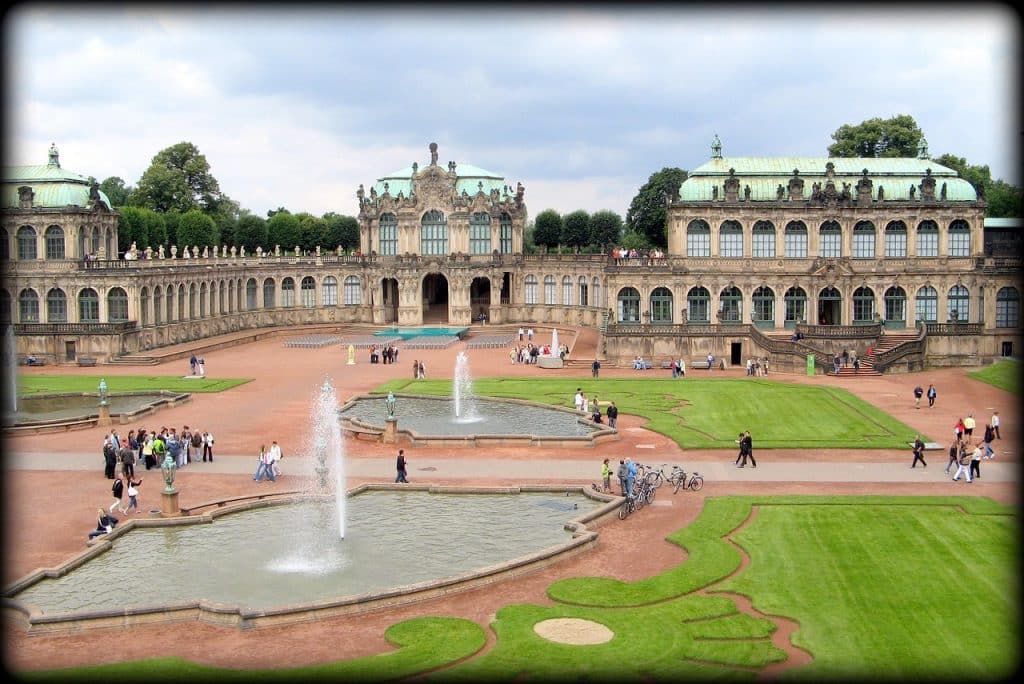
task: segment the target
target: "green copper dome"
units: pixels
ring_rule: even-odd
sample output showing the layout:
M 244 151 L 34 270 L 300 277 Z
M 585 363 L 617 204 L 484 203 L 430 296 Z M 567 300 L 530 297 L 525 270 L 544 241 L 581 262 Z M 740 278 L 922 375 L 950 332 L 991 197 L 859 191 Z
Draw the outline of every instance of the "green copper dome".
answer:
M 2 207 L 7 208 L 21 208 L 21 193 L 19 188 L 26 186 L 31 187 L 33 194 L 32 208 L 63 208 L 71 206 L 92 207 L 96 200 L 92 195 L 90 182 L 87 177 L 60 168 L 58 153 L 55 146 L 51 146 L 49 153 L 49 162 L 44 165 L 33 165 L 4 167 L 3 174 Z M 97 189 L 98 200 L 109 210 L 111 206 L 109 199 L 103 192 Z

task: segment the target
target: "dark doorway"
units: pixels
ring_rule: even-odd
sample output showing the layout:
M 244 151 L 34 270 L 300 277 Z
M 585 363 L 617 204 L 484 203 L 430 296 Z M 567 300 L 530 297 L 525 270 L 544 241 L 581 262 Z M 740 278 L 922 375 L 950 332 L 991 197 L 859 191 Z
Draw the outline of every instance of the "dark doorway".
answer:
M 424 278 L 422 290 L 423 322 L 431 324 L 447 324 L 449 320 L 448 316 L 449 304 L 448 281 L 441 273 L 431 273 Z
M 398 284 L 396 279 L 392 278 L 386 278 L 381 281 L 381 299 L 384 312 L 384 323 L 396 323 L 398 319 Z
M 485 277 L 477 277 L 472 280 L 470 291 L 470 300 L 473 323 L 482 323 L 490 320 L 491 288 L 490 279 Z
M 65 341 L 65 361 L 76 361 L 76 341 Z
M 841 324 L 841 297 L 839 291 L 832 287 L 824 288 L 819 294 L 818 299 L 818 324 L 832 326 Z
M 504 272 L 503 275 L 500 297 L 500 301 L 502 305 L 506 305 L 510 304 L 511 280 L 511 272 Z
M 1006 357 L 1011 357 L 1013 354 L 1012 349 L 1013 349 L 1011 341 L 1003 341 L 1001 344 L 1001 356 Z
M 730 365 L 737 366 L 742 364 L 742 342 L 732 342 L 730 346 Z

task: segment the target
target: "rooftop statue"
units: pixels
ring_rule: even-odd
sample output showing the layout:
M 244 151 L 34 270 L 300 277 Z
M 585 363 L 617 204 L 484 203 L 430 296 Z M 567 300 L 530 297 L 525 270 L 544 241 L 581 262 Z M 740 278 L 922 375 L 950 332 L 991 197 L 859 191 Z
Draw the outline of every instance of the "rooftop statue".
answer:
M 438 153 L 437 151 L 438 147 L 436 142 L 432 142 L 429 146 L 430 151 L 431 155 L 431 166 L 436 166 L 438 158 Z

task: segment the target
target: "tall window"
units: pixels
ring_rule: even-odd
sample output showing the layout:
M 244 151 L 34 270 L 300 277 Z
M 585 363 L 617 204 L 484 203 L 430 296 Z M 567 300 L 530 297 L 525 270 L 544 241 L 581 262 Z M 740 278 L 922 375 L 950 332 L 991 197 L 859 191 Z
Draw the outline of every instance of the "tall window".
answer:
M 163 322 L 163 289 L 157 285 L 153 291 L 153 302 L 154 324 L 160 326 Z
M 784 237 L 785 243 L 785 256 L 789 258 L 806 258 L 808 253 L 808 234 L 806 226 L 802 221 L 793 221 L 787 224 Z
M 905 291 L 899 286 L 892 286 L 884 293 L 884 315 L 886 321 L 906 323 L 906 301 L 907 299 Z
M 838 258 L 842 256 L 842 237 L 840 225 L 834 221 L 827 221 L 821 224 L 819 231 L 819 256 L 825 258 Z
M 204 319 L 207 315 L 207 304 L 208 298 L 207 283 L 203 282 L 200 286 L 199 293 L 199 317 Z M 209 294 L 214 294 L 215 286 L 211 286 Z
M 511 254 L 513 247 L 513 240 L 512 221 L 510 216 L 506 213 L 502 213 L 499 220 L 499 249 L 501 254 Z
M 556 303 L 555 296 L 555 279 L 553 275 L 547 275 L 544 279 L 544 304 L 548 305 L 552 305 Z
M 752 249 L 753 257 L 758 258 L 775 258 L 775 241 L 776 233 L 774 225 L 769 221 L 762 221 L 755 222 L 752 232 Z
M 966 221 L 959 219 L 952 221 L 949 227 L 948 238 L 948 255 L 951 257 L 970 257 L 970 228 Z
M 91 233 L 91 252 L 95 255 L 99 253 L 101 241 L 101 235 L 99 227 L 94 227 Z
M 361 305 L 361 284 L 360 279 L 356 276 L 347 276 L 344 281 L 343 286 L 343 301 L 344 305 Z
M 10 251 L 9 234 L 5 228 L 0 228 L 0 260 L 5 261 L 10 260 Z
M 195 319 L 197 312 L 196 302 L 197 292 L 196 286 L 193 282 L 189 287 L 188 298 L 188 313 L 189 319 Z
M 917 320 L 929 322 L 937 322 L 937 293 L 935 289 L 929 286 L 922 286 L 917 293 L 915 303 L 915 312 Z
M 578 280 L 579 296 L 579 304 L 582 306 L 588 306 L 588 285 L 586 276 L 580 276 Z
M 1017 289 L 1013 287 L 1003 287 L 997 292 L 996 299 L 996 328 L 1015 328 L 1019 327 L 1019 311 L 1020 305 L 1019 301 L 1020 297 Z
M 784 295 L 785 315 L 785 322 L 793 324 L 800 323 L 806 321 L 806 306 L 807 298 L 806 293 L 801 287 L 790 287 Z
M 107 293 L 107 308 L 108 322 L 113 323 L 125 322 L 128 321 L 128 298 L 125 290 L 119 287 L 114 287 Z
M 448 253 L 448 232 L 446 218 L 440 211 L 432 210 L 424 214 L 421 223 L 421 255 L 443 255 Z
M 323 306 L 336 306 L 338 302 L 337 285 L 337 279 L 333 276 L 325 276 L 323 280 L 322 289 Z
M 281 289 L 282 295 L 282 307 L 291 307 L 295 306 L 295 286 L 294 279 L 290 277 L 283 278 Z
M 397 219 L 395 215 L 390 213 L 385 213 L 380 216 L 379 229 L 379 254 L 383 256 L 393 256 L 397 254 L 398 236 L 398 232 Z
M 46 259 L 65 259 L 65 235 L 62 228 L 55 225 L 50 225 L 45 232 Z
M 174 296 L 175 290 L 173 285 L 168 285 L 166 289 L 166 296 L 165 300 L 166 310 L 166 322 L 171 323 L 174 319 L 174 302 L 175 298 Z
M 658 287 L 653 290 L 650 297 L 651 324 L 673 324 L 673 296 L 670 289 L 663 287 Z
M 906 225 L 901 221 L 893 221 L 887 224 L 884 235 L 885 243 L 885 258 L 905 258 L 907 255 L 907 232 Z
M 710 310 L 709 304 L 710 300 L 710 293 L 705 287 L 698 286 L 693 288 L 688 292 L 687 299 L 687 314 L 689 322 L 708 323 L 710 320 L 709 314 Z
M 471 215 L 470 224 L 469 246 L 471 254 L 489 254 L 491 251 L 491 240 L 490 215 L 485 212 L 476 212 Z
M 181 321 L 185 320 L 186 302 L 186 292 L 184 284 L 178 286 L 178 297 L 177 320 Z
M 765 286 L 761 286 L 756 289 L 752 296 L 752 315 L 754 321 L 774 321 L 774 304 L 775 296 L 772 289 Z
M 79 314 L 79 321 L 85 323 L 96 323 L 100 322 L 99 313 L 99 300 L 97 292 L 91 288 L 86 288 L 81 291 L 78 296 Z
M 22 290 L 19 296 L 19 306 L 20 322 L 25 323 L 39 323 L 39 296 L 33 289 L 27 288 Z
M 853 235 L 853 258 L 875 258 L 875 240 L 876 232 L 874 224 L 869 221 L 860 221 L 854 226 Z
M 933 221 L 929 220 L 924 220 L 918 226 L 917 231 L 916 252 L 918 257 L 938 257 L 938 252 L 939 232 L 937 224 Z
M 17 247 L 19 260 L 33 260 L 37 258 L 37 245 L 36 241 L 37 235 L 35 229 L 30 226 L 23 226 L 17 230 Z
M 697 219 L 690 222 L 687 228 L 687 257 L 709 257 L 711 254 L 711 238 L 709 225 L 703 220 Z
M 63 323 L 67 322 L 67 299 L 64 291 L 59 288 L 53 288 L 47 294 L 47 323 Z
M 530 274 L 524 278 L 524 303 L 528 305 L 535 305 L 539 302 L 538 295 L 538 281 L 536 275 Z
M 634 288 L 630 287 L 626 287 L 620 290 L 617 300 L 618 306 L 618 320 L 622 322 L 640 322 L 640 297 L 639 292 Z
M 723 323 L 739 323 L 742 319 L 742 295 L 738 288 L 733 286 L 723 289 L 720 295 L 719 308 L 719 321 Z
M 301 306 L 305 308 L 314 308 L 316 305 L 316 288 L 314 279 L 310 276 L 306 276 L 301 281 L 300 286 Z
M 573 304 L 573 282 L 571 276 L 564 276 L 562 280 L 562 304 L 570 306 Z
M 264 309 L 273 309 L 275 306 L 275 281 L 271 278 L 265 278 L 263 285 L 263 293 Z
M 591 305 L 598 307 L 602 306 L 601 293 L 601 287 L 600 280 L 596 277 L 594 277 L 591 286 Z
M 969 292 L 967 288 L 961 285 L 955 285 L 948 291 L 948 298 L 947 317 L 950 322 L 969 322 Z
M 743 234 L 741 225 L 735 221 L 729 220 L 722 223 L 720 230 L 719 241 L 719 257 L 736 258 L 743 256 Z
M 249 311 L 257 309 L 257 284 L 255 278 L 249 278 L 246 282 L 246 310 Z
M 861 286 L 853 294 L 853 322 L 860 323 L 873 322 L 875 311 L 875 297 L 874 293 L 870 288 Z

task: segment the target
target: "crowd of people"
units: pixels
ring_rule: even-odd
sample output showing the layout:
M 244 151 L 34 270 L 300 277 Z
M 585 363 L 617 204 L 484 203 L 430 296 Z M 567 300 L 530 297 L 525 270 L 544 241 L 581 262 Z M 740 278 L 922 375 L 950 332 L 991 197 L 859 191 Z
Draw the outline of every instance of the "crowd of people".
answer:
M 386 364 L 398 363 L 399 348 L 390 344 L 379 349 L 376 345 L 371 346 L 369 359 L 371 364 L 381 363 Z

